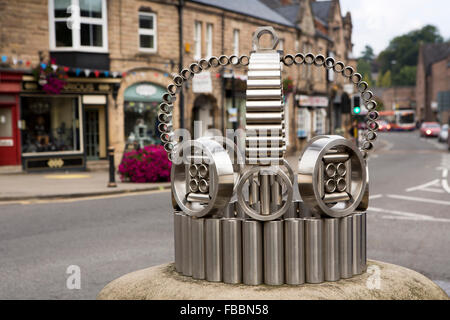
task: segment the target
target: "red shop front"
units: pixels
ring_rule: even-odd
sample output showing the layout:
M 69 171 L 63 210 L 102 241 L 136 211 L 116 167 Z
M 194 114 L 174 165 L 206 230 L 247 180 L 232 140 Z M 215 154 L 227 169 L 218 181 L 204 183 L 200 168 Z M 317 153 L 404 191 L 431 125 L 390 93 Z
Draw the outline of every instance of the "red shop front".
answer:
M 18 71 L 4 70 L 0 70 L 0 166 L 13 165 L 21 165 L 21 159 L 20 127 L 19 118 L 20 120 L 19 93 L 21 90 L 22 72 Z

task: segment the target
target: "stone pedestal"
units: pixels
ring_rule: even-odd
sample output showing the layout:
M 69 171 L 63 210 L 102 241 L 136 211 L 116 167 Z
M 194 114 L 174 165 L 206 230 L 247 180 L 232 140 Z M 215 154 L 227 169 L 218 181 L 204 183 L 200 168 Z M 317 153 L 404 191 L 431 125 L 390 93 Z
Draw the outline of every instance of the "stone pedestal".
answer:
M 119 299 L 151 300 L 174 299 L 201 300 L 205 299 L 236 300 L 242 299 L 249 300 L 300 300 L 333 299 L 369 300 L 378 299 L 382 300 L 391 299 L 401 300 L 418 299 L 448 299 L 447 294 L 436 284 L 424 276 L 412 270 L 392 264 L 368 260 L 368 273 L 345 280 L 341 280 L 337 282 L 328 282 L 320 284 L 305 284 L 298 286 L 283 285 L 279 286 L 271 286 L 263 285 L 259 286 L 233 285 L 221 283 L 215 283 L 194 279 L 180 275 L 176 272 L 173 264 L 166 264 L 152 267 L 127 274 L 111 282 L 99 293 L 98 298 L 102 300 Z

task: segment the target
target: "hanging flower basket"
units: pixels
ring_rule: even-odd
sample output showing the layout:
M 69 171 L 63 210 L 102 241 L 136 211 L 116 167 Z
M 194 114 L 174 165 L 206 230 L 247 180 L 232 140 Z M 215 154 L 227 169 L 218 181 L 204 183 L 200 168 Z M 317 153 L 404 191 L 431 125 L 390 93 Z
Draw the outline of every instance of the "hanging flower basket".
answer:
M 171 162 L 169 160 L 163 146 L 159 145 L 150 145 L 140 149 L 125 153 L 118 170 L 122 181 L 139 183 L 158 182 L 165 182 L 170 181 Z
M 65 79 L 69 78 L 64 68 L 58 67 L 55 64 L 54 59 L 49 62 L 51 63 L 41 62 L 39 64 L 32 72 L 35 79 L 38 83 L 41 88 L 48 94 L 58 95 L 62 90 L 66 84 Z

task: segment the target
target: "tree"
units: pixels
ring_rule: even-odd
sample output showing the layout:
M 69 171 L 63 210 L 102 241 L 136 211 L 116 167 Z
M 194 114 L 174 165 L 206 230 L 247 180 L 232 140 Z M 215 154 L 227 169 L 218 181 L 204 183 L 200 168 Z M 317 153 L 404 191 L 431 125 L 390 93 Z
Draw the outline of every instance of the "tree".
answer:
M 431 25 L 427 25 L 418 30 L 414 30 L 406 34 L 396 37 L 390 41 L 389 46 L 379 54 L 377 60 L 381 70 L 380 69 L 381 74 L 385 74 L 389 69 L 393 75 L 392 82 L 395 85 L 402 85 L 406 82 L 410 85 L 415 85 L 415 75 L 413 82 L 411 76 L 413 69 L 409 68 L 403 69 L 405 66 L 412 67 L 417 66 L 419 50 L 421 43 L 439 43 L 443 42 L 443 38 L 436 27 Z
M 404 86 L 414 86 L 416 81 L 416 78 L 417 66 L 403 66 L 399 73 L 395 74 L 394 75 L 392 81 L 394 83 L 397 85 Z
M 377 85 L 379 87 L 391 87 L 392 83 L 391 75 L 391 71 L 389 70 L 382 75 L 380 74 L 378 78 Z
M 363 59 L 369 62 L 373 61 L 375 57 L 374 51 L 372 47 L 370 45 L 366 45 L 364 51 L 361 52 L 361 58 L 359 59 Z
M 372 86 L 373 81 L 371 73 L 371 67 L 370 62 L 362 58 L 361 57 L 358 61 L 357 68 L 358 72 L 363 76 L 364 81 L 365 81 L 370 85 L 368 86 Z

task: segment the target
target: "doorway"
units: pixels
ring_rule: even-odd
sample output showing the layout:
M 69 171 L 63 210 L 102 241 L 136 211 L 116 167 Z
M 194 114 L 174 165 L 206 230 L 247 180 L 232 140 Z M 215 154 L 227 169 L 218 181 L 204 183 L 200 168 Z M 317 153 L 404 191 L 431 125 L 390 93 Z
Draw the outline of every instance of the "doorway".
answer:
M 20 163 L 19 154 L 18 138 L 17 129 L 17 118 L 14 106 L 0 106 L 0 165 L 16 165 Z
M 85 106 L 85 141 L 86 154 L 87 160 L 97 160 L 106 158 L 106 135 L 105 112 L 105 106 L 90 106 Z
M 193 109 L 192 123 L 192 127 L 194 134 L 199 137 L 204 136 L 208 129 L 214 128 L 214 120 L 216 105 L 216 101 L 213 96 L 205 95 L 200 95 L 195 99 Z

